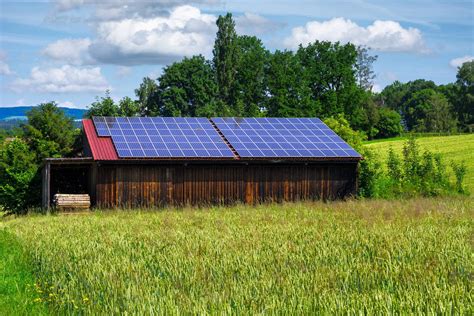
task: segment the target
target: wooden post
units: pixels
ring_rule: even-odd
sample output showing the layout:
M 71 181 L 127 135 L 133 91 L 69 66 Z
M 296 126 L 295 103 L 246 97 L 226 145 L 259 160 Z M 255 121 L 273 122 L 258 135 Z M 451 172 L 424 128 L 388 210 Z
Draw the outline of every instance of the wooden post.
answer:
M 51 171 L 51 167 L 50 162 L 45 162 L 45 164 L 42 171 L 42 207 L 49 212 L 50 206 L 50 187 Z

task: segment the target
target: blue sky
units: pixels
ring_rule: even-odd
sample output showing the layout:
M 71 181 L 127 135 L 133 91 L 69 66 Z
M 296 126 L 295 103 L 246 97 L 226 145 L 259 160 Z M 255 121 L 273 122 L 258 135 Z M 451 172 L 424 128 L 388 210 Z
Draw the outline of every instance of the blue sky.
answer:
M 0 106 L 33 105 L 53 100 L 64 106 L 85 108 L 108 88 L 115 99 L 132 95 L 144 76 L 158 77 L 163 66 L 184 57 L 199 53 L 209 58 L 216 30 L 215 18 L 228 11 L 233 13 L 239 33 L 259 36 L 269 50 L 282 49 L 294 49 L 298 44 L 318 40 L 340 41 L 369 46 L 378 59 L 374 67 L 377 75 L 375 89 L 379 90 L 395 80 L 406 81 L 422 78 L 441 84 L 455 81 L 456 67 L 463 62 L 474 58 L 474 1 L 428 1 L 424 0 L 382 1 L 320 1 L 298 0 L 289 1 L 273 0 L 251 1 L 189 0 L 108 0 L 0 1 Z

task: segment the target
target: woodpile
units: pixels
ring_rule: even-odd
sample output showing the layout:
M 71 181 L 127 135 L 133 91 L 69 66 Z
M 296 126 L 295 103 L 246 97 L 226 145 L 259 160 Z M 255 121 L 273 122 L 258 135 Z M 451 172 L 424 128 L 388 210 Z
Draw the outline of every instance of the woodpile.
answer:
M 89 209 L 91 204 L 90 200 L 90 196 L 87 194 L 55 194 L 53 198 L 53 202 L 56 208 L 62 210 L 80 209 L 81 210 Z

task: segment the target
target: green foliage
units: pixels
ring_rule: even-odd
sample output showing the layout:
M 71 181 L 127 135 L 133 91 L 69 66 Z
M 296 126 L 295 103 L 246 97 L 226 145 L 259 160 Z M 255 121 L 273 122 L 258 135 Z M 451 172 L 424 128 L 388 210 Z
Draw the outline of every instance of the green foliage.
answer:
M 464 182 L 465 176 L 467 172 L 467 169 L 464 163 L 458 164 L 454 162 L 453 161 L 451 165 L 454 172 L 456 180 L 456 188 L 457 192 L 462 193 L 466 193 L 466 191 L 464 187 Z
M 373 63 L 377 60 L 378 56 L 376 55 L 373 56 L 369 54 L 370 48 L 363 46 L 359 46 L 355 49 L 357 49 L 357 61 L 355 65 L 356 71 L 356 76 L 359 87 L 367 91 L 371 91 L 373 86 L 373 80 L 376 78 L 375 73 L 373 70 Z
M 85 115 L 86 117 L 91 118 L 94 116 L 119 116 L 119 108 L 117 104 L 116 105 L 110 95 L 110 91 L 107 90 L 104 97 L 96 97 L 96 101 L 92 103 Z
M 376 138 L 386 138 L 399 136 L 403 130 L 401 123 L 401 116 L 395 111 L 385 107 L 380 107 L 378 110 L 378 120 L 375 124 L 375 128 L 377 131 Z
M 74 150 L 75 139 L 79 136 L 79 131 L 74 128 L 72 119 L 66 116 L 64 112 L 58 108 L 55 102 L 41 104 L 27 113 L 28 123 L 23 126 L 24 135 L 23 136 L 37 157 L 37 162 L 41 163 L 44 158 L 53 157 L 58 157 L 70 155 Z
M 6 141 L 0 149 L 0 204 L 6 212 L 17 213 L 22 213 L 26 212 L 27 208 L 39 203 L 40 192 L 39 187 L 39 168 L 36 162 L 36 157 L 35 152 L 31 150 L 27 143 L 21 139 L 15 138 L 16 139 Z
M 463 186 L 463 182 L 466 171 L 465 166 L 452 163 L 456 178 L 456 183 L 452 184 L 444 162 L 440 154 L 433 154 L 430 150 L 421 151 L 415 138 L 409 138 L 404 145 L 401 158 L 390 146 L 387 161 L 387 174 L 380 178 L 385 178 L 377 185 L 381 186 L 377 191 L 377 196 L 384 197 L 411 197 L 420 195 L 425 196 L 434 196 L 452 194 L 456 192 L 460 193 L 464 193 Z
M 11 220 L 5 223 L 29 252 L 42 293 L 41 300 L 47 300 L 52 314 L 69 315 L 125 314 L 132 315 L 155 314 L 218 314 L 253 315 L 257 314 L 344 315 L 470 314 L 472 297 L 472 221 L 474 208 L 472 199 L 414 199 L 406 201 L 350 201 L 343 203 L 303 203 L 276 205 L 221 207 L 197 210 L 186 209 L 178 211 L 100 211 L 80 216 L 26 217 Z
M 270 54 L 265 48 L 260 40 L 254 36 L 237 36 L 238 64 L 236 76 L 237 102 L 242 103 L 238 107 L 243 116 L 250 117 L 257 117 L 262 115 L 262 110 L 265 106 L 264 102 L 266 97 L 265 76 L 265 68 L 268 63 L 268 59 Z
M 330 117 L 324 120 L 324 123 L 355 149 L 358 150 L 362 149 L 363 145 L 363 141 L 366 140 L 366 136 L 362 133 L 358 131 L 354 131 L 350 126 L 349 121 L 341 114 L 334 117 Z
M 239 53 L 237 40 L 238 36 L 235 30 L 235 23 L 230 12 L 223 16 L 219 16 L 216 22 L 218 29 L 213 51 L 213 63 L 215 71 L 217 86 L 220 99 L 222 102 L 231 108 L 236 105 L 237 89 L 237 84 L 236 77 L 239 58 Z M 234 116 L 242 116 L 241 112 L 232 110 Z
M 361 154 L 363 158 L 359 163 L 358 194 L 360 197 L 371 197 L 376 196 L 377 184 L 381 175 L 381 164 L 377 158 L 376 153 L 372 150 L 362 145 L 366 137 L 362 132 L 355 131 L 351 128 L 349 123 L 342 114 L 338 115 L 338 116 L 325 119 L 324 123 L 334 131 L 357 151 Z
M 135 94 L 138 99 L 137 101 L 139 109 L 139 114 L 142 116 L 154 116 L 158 115 L 159 111 L 159 106 L 158 104 L 159 98 L 157 94 L 158 90 L 158 86 L 156 82 L 152 79 L 148 77 L 145 77 L 139 87 L 139 88 L 135 89 Z
M 229 109 L 225 105 L 218 102 L 218 91 L 211 64 L 203 56 L 199 55 L 191 58 L 185 58 L 181 61 L 166 67 L 159 79 L 159 84 L 157 92 L 159 96 L 159 114 L 163 116 L 212 116 L 225 115 L 229 113 Z
M 120 100 L 118 105 L 119 109 L 118 112 L 118 116 L 122 116 L 127 117 L 137 116 L 140 112 L 139 102 L 134 101 L 129 97 L 125 97 Z
M 470 61 L 463 64 L 458 70 L 456 83 L 455 83 L 457 95 L 456 101 L 454 103 L 458 117 L 459 122 L 464 130 L 474 130 L 474 61 Z
M 355 67 L 357 60 L 357 51 L 354 45 L 350 44 L 342 45 L 338 43 L 324 42 L 317 41 L 305 47 L 300 45 L 296 55 L 303 69 L 303 75 L 311 92 L 310 100 L 317 100 L 321 108 L 315 108 L 315 113 L 323 118 L 333 116 L 342 113 L 352 122 L 357 119 L 354 115 L 362 100 L 365 92 L 357 86 L 355 75 Z
M 305 77 L 303 67 L 299 61 L 291 51 L 277 51 L 270 57 L 269 64 L 266 75 L 266 83 L 269 95 L 266 101 L 266 105 L 267 115 L 271 117 L 307 117 L 316 116 L 320 105 L 319 101 L 315 101 L 311 99 L 311 90 Z

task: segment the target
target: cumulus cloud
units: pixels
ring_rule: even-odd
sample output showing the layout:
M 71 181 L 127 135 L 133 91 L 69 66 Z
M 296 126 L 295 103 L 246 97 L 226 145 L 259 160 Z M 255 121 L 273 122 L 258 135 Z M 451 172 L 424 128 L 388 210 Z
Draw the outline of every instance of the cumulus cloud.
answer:
M 474 60 L 474 56 L 471 56 L 467 55 L 462 57 L 452 59 L 450 62 L 450 66 L 454 68 L 456 68 L 461 67 L 463 63 L 467 62 L 472 61 Z
M 76 65 L 82 65 L 95 63 L 93 59 L 89 53 L 89 48 L 91 44 L 91 40 L 87 38 L 81 39 L 62 39 L 52 43 L 47 46 L 42 50 L 42 54 L 52 59 L 71 64 Z
M 99 22 L 97 29 L 98 38 L 89 46 L 89 54 L 98 61 L 104 63 L 128 65 L 141 64 L 165 64 L 183 57 L 198 54 L 210 55 L 216 30 L 215 23 L 216 16 L 201 13 L 200 9 L 190 6 L 183 6 L 172 9 L 168 17 L 126 19 L 115 21 Z
M 19 78 L 13 82 L 12 87 L 13 91 L 21 92 L 26 90 L 30 91 L 56 93 L 85 92 L 102 92 L 110 87 L 106 80 L 102 75 L 100 67 L 91 67 L 83 68 L 67 65 L 63 66 L 58 68 L 46 68 L 34 67 L 31 71 L 30 77 L 26 78 Z
M 220 0 L 109 0 L 105 1 L 95 0 L 56 0 L 56 8 L 59 13 L 62 13 L 73 10 L 80 9 L 87 6 L 94 9 L 95 20 L 114 20 L 134 17 L 132 18 L 140 17 L 147 18 L 165 14 L 170 9 L 179 6 L 191 4 L 207 4 L 211 5 L 220 3 Z
M 277 29 L 281 29 L 286 24 L 270 20 L 260 15 L 251 13 L 244 13 L 244 15 L 237 16 L 235 17 L 236 27 L 237 32 L 240 34 L 254 35 L 257 34 L 257 35 L 267 33 L 273 31 Z
M 350 42 L 356 45 L 365 45 L 375 50 L 381 51 L 400 52 L 417 52 L 426 53 L 428 50 L 425 45 L 420 30 L 413 28 L 403 28 L 398 22 L 377 20 L 367 27 L 362 27 L 348 19 L 338 17 L 324 22 L 312 21 L 308 22 L 305 26 L 293 28 L 291 36 L 287 37 L 284 41 L 286 47 L 294 49 L 300 44 L 305 45 L 316 40 L 319 40 L 345 43 Z

